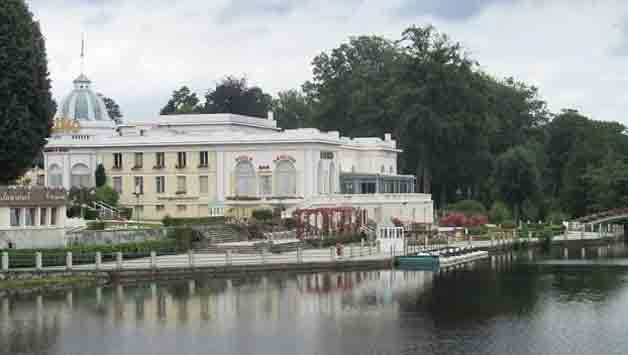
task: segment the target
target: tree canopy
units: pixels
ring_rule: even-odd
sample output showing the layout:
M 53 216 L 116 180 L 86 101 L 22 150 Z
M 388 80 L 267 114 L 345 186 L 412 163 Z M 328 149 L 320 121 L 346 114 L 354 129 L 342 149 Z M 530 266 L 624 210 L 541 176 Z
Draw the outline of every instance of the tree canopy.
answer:
M 50 84 L 44 39 L 40 31 L 39 24 L 35 22 L 24 0 L 3 0 L 0 4 L 0 137 L 0 167 L 0 184 L 5 184 L 22 175 L 32 164 L 41 151 L 46 142 L 45 138 L 49 135 L 55 108 L 50 91 Z
M 193 93 L 186 85 L 174 91 L 171 98 L 164 107 L 160 111 L 162 115 L 175 114 L 218 113 L 228 113 L 245 115 L 266 118 L 272 104 L 272 97 L 257 86 L 249 87 L 245 78 L 237 78 L 232 76 L 228 76 L 219 83 L 213 89 L 209 89 L 204 96 L 205 102 L 201 103 L 196 93 Z
M 123 115 L 118 104 L 112 99 L 108 97 L 104 96 L 102 96 L 102 98 L 106 108 L 108 114 L 111 119 L 118 124 L 122 123 L 122 119 Z

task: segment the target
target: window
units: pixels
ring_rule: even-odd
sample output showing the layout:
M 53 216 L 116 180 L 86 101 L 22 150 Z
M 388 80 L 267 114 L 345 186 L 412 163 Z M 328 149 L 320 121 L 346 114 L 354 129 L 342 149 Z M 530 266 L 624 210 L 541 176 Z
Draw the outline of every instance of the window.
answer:
M 56 164 L 54 164 L 49 167 L 48 172 L 48 182 L 49 186 L 54 187 L 61 187 L 63 184 L 63 175 L 62 170 L 60 166 Z
M 116 177 L 112 177 L 112 181 L 114 192 L 115 190 L 118 194 L 122 194 L 122 177 L 118 176 L 114 176 Z
M 52 207 L 50 211 L 50 225 L 56 225 L 57 223 L 57 209 L 56 207 Z
M 155 179 L 156 193 L 164 193 L 165 191 L 165 177 L 163 176 L 156 176 Z
M 180 212 L 185 212 L 187 210 L 187 206 L 185 205 L 177 205 L 176 208 L 177 206 L 177 211 Z
M 380 170 L 380 171 L 383 175 L 385 172 L 385 166 L 383 165 L 381 165 Z
M 122 154 L 120 153 L 113 153 L 114 162 L 113 169 L 122 169 L 123 165 L 122 160 Z
M 278 196 L 292 196 L 296 195 L 296 170 L 294 165 L 291 161 L 287 160 L 281 160 L 276 164 L 275 169 L 275 191 Z
M 28 226 L 33 226 L 35 225 L 36 209 L 37 208 L 32 208 L 30 207 L 25 209 L 25 225 Z
M 272 176 L 270 175 L 263 175 L 261 176 L 260 177 L 260 182 L 259 191 L 261 196 L 268 196 L 272 195 Z
M 155 158 L 156 159 L 156 163 L 155 167 L 156 169 L 160 169 L 165 167 L 165 156 L 163 152 L 157 152 Z
M 199 193 L 202 194 L 207 194 L 208 192 L 208 185 L 209 183 L 208 176 L 199 176 Z
M 134 194 L 140 195 L 143 194 L 143 177 L 141 176 L 137 176 L 135 177 L 134 178 Z
M 47 209 L 45 208 L 40 208 L 40 220 L 39 225 L 43 226 L 48 224 L 47 219 Z
M 45 175 L 43 174 L 38 174 L 36 181 L 36 185 L 41 186 L 45 185 Z
M 186 182 L 186 177 L 184 176 L 177 176 L 177 189 L 176 193 L 178 194 L 182 194 L 186 193 L 186 187 L 187 189 Z
M 334 153 L 329 151 L 321 151 L 320 154 L 320 159 L 323 159 L 330 160 L 334 159 Z
M 21 224 L 20 220 L 21 210 L 20 208 L 10 208 L 10 225 L 15 227 L 16 226 L 20 226 Z
M 201 151 L 199 154 L 199 167 L 207 168 L 208 166 L 208 152 L 206 151 Z
M 184 152 L 178 152 L 177 155 L 177 168 L 181 169 L 186 167 L 186 153 Z
M 90 187 L 91 183 L 91 179 L 92 173 L 88 167 L 84 164 L 78 163 L 73 166 L 71 170 L 71 186 L 80 187 Z
M 134 169 L 139 169 L 143 167 L 143 153 L 139 152 L 138 152 L 134 154 Z
M 256 196 L 255 175 L 255 169 L 250 161 L 239 161 L 235 168 L 235 194 L 238 196 Z
M 163 212 L 165 209 L 165 205 L 157 205 L 155 206 L 156 212 Z

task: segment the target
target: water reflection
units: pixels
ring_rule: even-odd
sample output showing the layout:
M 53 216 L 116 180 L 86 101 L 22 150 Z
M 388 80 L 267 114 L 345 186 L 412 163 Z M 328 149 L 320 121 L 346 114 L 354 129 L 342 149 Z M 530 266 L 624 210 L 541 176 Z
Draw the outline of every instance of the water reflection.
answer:
M 51 354 L 274 354 L 463 353 L 501 354 L 562 353 L 568 354 L 605 353 L 625 353 L 628 349 L 628 341 L 622 332 L 623 316 L 628 310 L 624 300 L 628 298 L 627 273 L 616 269 L 597 269 L 570 271 L 545 271 L 527 266 L 520 261 L 541 259 L 545 256 L 523 252 L 498 256 L 486 262 L 439 272 L 386 270 L 363 272 L 337 272 L 296 275 L 273 275 L 236 279 L 200 279 L 169 283 L 149 283 L 76 290 L 65 292 L 0 299 L 0 353 Z M 591 341 L 585 334 L 604 334 L 604 341 Z

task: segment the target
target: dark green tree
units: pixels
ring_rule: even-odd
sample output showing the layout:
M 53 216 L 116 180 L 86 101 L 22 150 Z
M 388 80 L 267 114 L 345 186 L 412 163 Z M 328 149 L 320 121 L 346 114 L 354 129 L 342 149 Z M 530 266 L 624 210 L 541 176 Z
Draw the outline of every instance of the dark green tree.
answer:
M 102 164 L 98 164 L 96 169 L 95 172 L 95 181 L 96 187 L 100 187 L 105 185 L 107 180 L 105 169 L 103 165 Z
M 533 152 L 522 146 L 518 146 L 509 149 L 504 153 L 500 155 L 496 162 L 495 179 L 501 193 L 505 201 L 509 203 L 514 213 L 515 221 L 518 220 L 522 205 L 524 201 L 537 193 L 539 188 L 539 175 Z
M 227 113 L 238 114 L 257 117 L 267 117 L 268 112 L 271 108 L 272 100 L 271 96 L 265 93 L 258 87 L 248 87 L 246 79 L 229 76 L 224 79 L 213 89 L 208 90 L 205 96 L 206 100 L 202 110 L 203 113 Z
M 278 126 L 284 129 L 291 129 L 309 127 L 313 126 L 312 119 L 312 106 L 303 94 L 296 90 L 289 90 L 287 91 L 279 92 L 277 98 L 273 99 L 272 110 L 274 113 L 274 117 L 277 122 Z
M 174 91 L 171 98 L 167 103 L 161 110 L 160 113 L 162 115 L 177 114 L 184 114 L 199 113 L 199 108 L 198 106 L 199 100 L 196 93 L 192 93 L 190 89 L 186 86 L 182 86 L 179 90 Z
M 113 120 L 118 124 L 121 124 L 123 115 L 118 104 L 112 99 L 101 95 L 109 116 Z
M 50 132 L 55 106 L 51 96 L 44 37 L 41 35 L 39 24 L 33 20 L 33 16 L 23 0 L 2 0 L 0 4 L 0 138 L 0 184 L 9 182 L 21 175 L 29 168 L 42 149 Z

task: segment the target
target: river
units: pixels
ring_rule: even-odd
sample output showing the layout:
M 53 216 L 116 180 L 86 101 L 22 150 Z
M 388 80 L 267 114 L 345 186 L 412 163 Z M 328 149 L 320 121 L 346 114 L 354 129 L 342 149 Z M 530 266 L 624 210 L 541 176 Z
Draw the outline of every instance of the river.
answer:
M 528 265 L 525 251 L 512 261 L 508 258 L 500 258 L 493 263 L 485 262 L 447 272 L 385 270 L 362 272 L 336 272 L 302 275 L 272 275 L 238 279 L 206 279 L 105 287 L 0 299 L 0 354 L 98 355 L 177 354 L 483 354 L 627 354 L 628 349 L 628 255 L 623 245 L 617 245 L 598 258 L 596 249 L 589 250 L 592 260 L 583 266 L 575 249 L 571 254 L 572 258 L 558 267 L 540 268 Z M 534 256 L 535 260 L 562 259 L 562 250 L 555 250 L 550 256 Z M 571 261 L 579 267 L 568 267 Z

